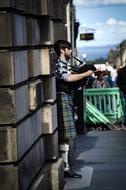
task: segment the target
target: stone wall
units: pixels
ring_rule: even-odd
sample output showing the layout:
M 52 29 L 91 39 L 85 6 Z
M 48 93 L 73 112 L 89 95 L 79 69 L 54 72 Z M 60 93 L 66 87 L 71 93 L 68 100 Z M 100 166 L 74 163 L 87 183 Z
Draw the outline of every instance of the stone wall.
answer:
M 58 150 L 57 115 L 55 78 L 54 73 L 54 57 L 53 43 L 58 39 L 67 39 L 66 16 L 66 5 L 63 0 L 1 0 L 0 3 L 0 80 L 0 190 L 29 190 L 27 189 L 37 190 L 43 189 L 44 190 L 62 190 L 64 185 L 63 170 L 63 165 L 62 161 L 59 157 Z

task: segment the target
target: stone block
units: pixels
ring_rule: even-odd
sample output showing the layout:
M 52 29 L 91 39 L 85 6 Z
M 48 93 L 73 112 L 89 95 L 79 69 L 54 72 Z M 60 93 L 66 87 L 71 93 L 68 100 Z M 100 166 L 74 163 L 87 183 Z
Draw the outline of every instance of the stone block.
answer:
M 29 49 L 28 52 L 28 69 L 29 77 L 35 77 L 40 75 L 40 50 L 38 49 Z
M 27 40 L 27 45 L 29 46 L 40 45 L 40 25 L 39 20 L 34 18 L 28 17 L 26 18 L 27 30 L 27 37 L 28 35 Z
M 16 133 L 16 129 L 11 127 L 0 127 L 0 163 L 14 161 L 18 160 L 17 159 L 17 146 Z
M 43 1 L 39 0 L 24 0 L 25 4 L 25 13 L 27 14 L 40 15 L 41 9 L 41 2 Z
M 0 163 L 6 163 L 15 162 L 19 160 L 33 144 L 41 135 L 41 110 L 38 110 L 37 112 L 32 115 L 31 116 L 31 117 L 27 119 L 15 128 L 6 126 L 0 127 Z
M 24 0 L 25 9 L 25 13 L 30 14 L 32 13 L 32 0 Z
M 66 25 L 62 22 L 60 21 L 54 20 L 54 40 L 56 41 L 60 39 L 65 39 L 63 40 L 67 39 L 67 29 Z
M 53 18 L 53 0 L 43 0 L 42 2 L 41 0 L 41 5 L 40 14 L 43 16 L 52 16 Z
M 29 151 L 21 161 L 20 159 L 20 162 L 13 165 L 13 164 L 4 165 L 0 165 L 0 189 L 3 190 L 20 190 L 18 189 L 24 190 L 28 189 L 29 186 L 37 174 L 44 163 L 44 161 L 43 148 L 44 148 L 42 139 L 40 139 Z
M 28 67 L 27 52 L 26 50 L 22 51 L 13 51 L 1 50 L 0 53 L 0 82 L 1 80 L 0 85 L 14 85 L 22 82 L 28 79 Z
M 36 110 L 38 111 L 36 112 L 30 117 L 30 121 L 31 133 L 30 132 L 31 137 L 30 137 L 32 142 L 34 142 L 42 133 L 42 129 L 41 131 L 42 126 L 41 121 L 41 109 L 38 109 L 40 110 Z
M 43 98 L 44 100 L 43 101 L 47 103 L 53 102 L 56 101 L 56 80 L 55 76 L 51 77 L 47 77 L 42 79 L 43 83 Z
M 26 23 L 25 16 L 19 15 L 3 12 L 1 12 L 0 15 L 0 24 L 1 22 L 0 29 L 0 37 L 1 35 L 0 42 L 0 47 L 8 47 L 21 46 L 25 46 L 26 44 Z
M 62 190 L 64 186 L 64 170 L 63 163 L 62 159 L 57 159 L 59 160 L 51 165 L 53 166 L 50 166 L 51 174 L 52 178 L 49 179 L 51 179 L 52 189 L 53 190 Z
M 52 48 L 45 47 L 47 48 L 42 48 L 40 51 L 40 75 L 52 75 L 50 74 L 54 73 L 55 67 L 54 58 L 55 60 L 55 54 Z
M 0 88 L 0 124 L 14 124 L 20 120 L 24 117 L 29 113 L 29 109 L 28 94 L 28 85 L 23 85 L 25 86 L 20 86 L 20 87 L 14 90 L 12 90 L 9 88 Z
M 1 0 L 0 3 L 0 8 L 3 8 L 1 9 L 6 8 L 4 9 L 8 8 L 11 8 L 19 10 L 24 10 L 24 0 Z
M 29 107 L 30 111 L 34 110 L 40 106 L 42 105 L 43 101 L 43 93 L 42 84 L 43 84 L 40 80 L 36 80 L 36 81 L 29 83 Z
M 56 0 L 52 2 L 54 2 L 53 6 L 54 18 L 55 19 L 64 21 L 65 24 L 66 22 L 65 23 L 66 19 L 66 3 L 65 5 L 64 1 L 60 0 Z
M 55 160 L 59 157 L 58 144 L 58 132 L 56 131 L 52 134 L 44 135 L 45 141 L 45 154 L 46 160 Z
M 36 97 L 37 105 L 40 106 L 43 104 L 43 92 L 44 94 L 43 89 L 43 83 L 40 79 L 40 83 L 39 81 L 36 85 Z
M 57 126 L 57 107 L 56 103 L 52 105 L 48 104 L 45 105 L 41 108 L 42 112 L 42 133 L 45 134 L 51 134 L 56 130 Z
M 41 174 L 40 172 L 34 181 L 31 187 L 30 186 L 30 190 L 48 190 L 48 186 L 47 179 L 48 181 L 47 176 L 48 175 L 44 175 L 41 171 Z
M 54 162 L 50 163 L 46 163 L 48 164 L 44 165 L 43 170 L 44 175 L 46 172 L 47 174 L 48 181 L 47 182 L 48 186 L 48 190 L 63 190 L 65 182 L 64 181 L 64 171 L 63 160 L 60 158 Z
M 40 41 L 41 45 L 53 45 L 54 43 L 54 24 L 52 19 L 51 21 L 48 17 L 44 17 L 46 18 L 40 20 Z M 44 25 L 44 29 L 43 31 L 43 27 Z
M 36 15 L 40 15 L 41 9 L 41 5 L 43 2 L 43 0 L 32 0 L 32 13 Z

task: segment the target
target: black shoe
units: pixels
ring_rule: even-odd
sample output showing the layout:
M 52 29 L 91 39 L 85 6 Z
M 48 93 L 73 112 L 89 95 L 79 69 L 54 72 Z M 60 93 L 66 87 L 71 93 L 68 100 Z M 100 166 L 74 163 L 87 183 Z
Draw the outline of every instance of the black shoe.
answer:
M 81 178 L 82 176 L 80 174 L 74 173 L 70 171 L 64 171 L 64 178 Z

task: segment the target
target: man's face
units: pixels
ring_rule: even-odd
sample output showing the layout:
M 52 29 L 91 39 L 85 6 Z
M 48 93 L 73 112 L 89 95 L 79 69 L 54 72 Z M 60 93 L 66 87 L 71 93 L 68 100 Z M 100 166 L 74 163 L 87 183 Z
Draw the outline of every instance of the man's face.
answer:
M 98 77 L 99 81 L 102 81 L 104 78 L 104 76 L 102 72 L 101 75 L 100 73 Z
M 67 48 L 65 48 L 64 53 L 64 55 L 66 59 L 70 59 L 71 57 L 72 50 Z

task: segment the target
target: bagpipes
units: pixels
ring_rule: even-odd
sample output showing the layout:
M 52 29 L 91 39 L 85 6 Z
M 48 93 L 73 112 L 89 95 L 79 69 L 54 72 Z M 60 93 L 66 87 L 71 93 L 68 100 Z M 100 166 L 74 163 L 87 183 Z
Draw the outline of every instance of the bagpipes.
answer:
M 80 87 L 86 86 L 88 82 L 89 78 L 90 77 L 86 77 L 77 81 L 69 82 L 68 82 L 57 78 L 57 85 L 58 89 L 68 94 L 69 94 L 74 91 L 75 91 Z M 71 56 L 71 57 L 80 62 L 80 66 L 78 66 L 70 65 L 71 71 L 71 73 L 75 74 L 87 72 L 88 70 L 92 70 L 94 72 L 96 71 L 96 67 L 92 64 L 87 64 L 89 63 L 83 64 L 83 62 L 77 58 L 73 56 Z

